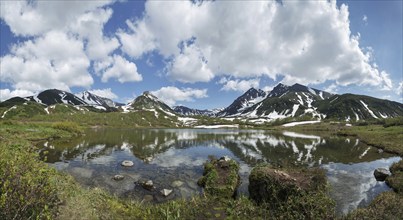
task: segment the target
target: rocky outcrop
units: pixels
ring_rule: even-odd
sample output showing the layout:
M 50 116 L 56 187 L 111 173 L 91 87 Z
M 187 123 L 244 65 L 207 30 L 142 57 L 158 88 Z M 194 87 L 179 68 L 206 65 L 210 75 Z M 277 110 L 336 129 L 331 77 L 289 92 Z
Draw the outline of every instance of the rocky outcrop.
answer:
M 390 174 L 389 170 L 385 168 L 378 168 L 374 170 L 374 177 L 375 177 L 377 181 L 385 181 L 385 180 Z
M 238 173 L 239 169 L 239 166 L 236 161 L 227 157 L 223 157 L 219 159 L 212 159 L 204 164 L 204 172 L 203 177 L 199 179 L 198 184 L 204 188 L 204 193 L 208 196 L 213 196 L 221 198 L 232 198 L 236 193 L 240 178 Z

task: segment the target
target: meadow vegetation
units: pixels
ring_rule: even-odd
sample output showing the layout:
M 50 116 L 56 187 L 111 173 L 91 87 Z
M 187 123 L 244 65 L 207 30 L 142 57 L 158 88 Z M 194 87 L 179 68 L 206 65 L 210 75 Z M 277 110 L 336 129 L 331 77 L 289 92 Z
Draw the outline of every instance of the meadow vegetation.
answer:
M 334 218 L 331 201 L 326 196 L 326 187 L 314 192 L 302 192 L 291 194 L 286 201 L 275 207 L 269 202 L 258 203 L 244 196 L 236 198 L 223 198 L 207 196 L 196 196 L 189 200 L 177 200 L 159 204 L 149 204 L 138 201 L 118 198 L 98 188 L 87 189 L 81 186 L 69 175 L 55 170 L 39 159 L 36 143 L 42 140 L 65 138 L 72 138 L 82 133 L 84 129 L 93 126 L 130 126 L 134 123 L 140 127 L 172 127 L 172 120 L 162 116 L 156 118 L 154 113 L 145 111 L 141 114 L 128 114 L 116 113 L 98 114 L 94 113 L 82 114 L 71 114 L 40 115 L 22 120 L 0 120 L 0 219 L 26 219 L 30 218 L 45 219 L 161 219 L 213 218 L 220 219 L 265 219 L 269 218 L 290 219 L 300 219 L 308 216 L 312 218 Z M 328 122 L 318 124 L 286 128 L 292 130 L 311 133 L 322 132 L 339 135 L 355 136 L 366 143 L 403 156 L 403 145 L 402 118 L 376 121 L 355 123 L 350 127 L 344 123 Z M 403 216 L 401 207 L 403 187 L 403 162 L 401 161 L 391 167 L 392 176 L 387 178 L 387 183 L 396 191 L 383 193 L 372 202 L 367 208 L 358 209 L 343 218 L 349 219 L 385 218 L 393 219 L 397 216 Z M 236 123 L 205 118 L 202 122 L 209 123 Z M 274 127 L 261 127 L 268 129 L 283 130 L 282 126 Z M 246 123 L 241 126 L 252 126 Z

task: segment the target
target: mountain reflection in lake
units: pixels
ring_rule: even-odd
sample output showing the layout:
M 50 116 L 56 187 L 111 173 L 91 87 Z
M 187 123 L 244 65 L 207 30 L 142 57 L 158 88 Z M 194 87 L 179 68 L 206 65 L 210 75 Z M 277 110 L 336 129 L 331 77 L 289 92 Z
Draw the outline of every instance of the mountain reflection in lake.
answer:
M 219 157 L 227 155 L 237 160 L 240 164 L 241 185 L 238 192 L 247 194 L 248 176 L 251 168 L 261 161 L 283 166 L 298 165 L 313 167 L 320 166 L 327 169 L 330 182 L 332 186 L 331 196 L 336 200 L 338 213 L 345 213 L 359 206 L 368 204 L 378 193 L 389 189 L 385 184 L 375 180 L 372 175 L 374 168 L 385 167 L 401 159 L 386 153 L 379 153 L 376 149 L 362 143 L 357 139 L 350 139 L 334 137 L 323 138 L 315 135 L 308 135 L 291 132 L 274 133 L 258 130 L 180 129 L 107 129 L 88 130 L 85 135 L 74 140 L 62 141 L 58 140 L 44 143 L 41 152 L 42 157 L 58 169 L 70 173 L 80 183 L 89 186 L 99 186 L 121 197 L 128 197 L 141 200 L 160 202 L 175 198 L 187 198 L 202 191 L 196 183 L 203 173 L 203 164 L 210 155 Z M 153 180 L 156 187 L 155 191 L 147 191 L 136 183 L 149 179 Z M 173 189 L 173 193 L 166 198 L 160 195 L 159 191 L 164 188 Z M 134 162 L 134 167 L 121 167 L 122 160 L 130 160 Z M 116 181 L 111 178 L 118 173 L 126 177 L 120 181 Z

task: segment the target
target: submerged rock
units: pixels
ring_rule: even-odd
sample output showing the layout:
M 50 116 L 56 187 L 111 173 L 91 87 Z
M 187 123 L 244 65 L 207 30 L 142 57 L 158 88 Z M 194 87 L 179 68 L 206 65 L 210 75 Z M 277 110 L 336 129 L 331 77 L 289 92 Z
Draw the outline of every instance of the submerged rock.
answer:
M 374 175 L 377 181 L 385 181 L 385 180 L 390 174 L 389 170 L 385 168 L 378 168 L 374 170 Z
M 75 167 L 71 169 L 70 172 L 73 176 L 87 179 L 91 178 L 93 174 L 94 170 L 81 167 Z
M 162 195 L 166 197 L 170 195 L 171 194 L 173 190 L 167 189 L 163 189 L 160 191 Z
M 132 161 L 128 160 L 123 160 L 125 161 L 122 161 L 121 165 L 125 167 L 130 167 L 134 166 L 134 163 Z
M 143 197 L 143 201 L 146 202 L 150 202 L 154 199 L 152 195 L 146 195 Z
M 122 175 L 118 175 L 120 174 L 116 175 L 113 177 L 114 180 L 119 181 L 124 179 L 124 176 Z
M 204 176 L 199 179 L 198 184 L 203 187 L 204 187 L 204 191 L 207 196 L 212 196 L 222 198 L 230 198 L 234 196 L 237 190 L 239 183 L 240 178 L 238 173 L 239 169 L 237 162 L 231 159 L 224 159 L 220 160 L 212 159 L 204 164 Z
M 153 157 L 149 156 L 151 157 L 146 157 L 143 161 L 147 163 L 150 163 L 153 159 Z
M 177 181 L 173 181 L 171 185 L 173 187 L 179 187 L 183 185 L 185 183 L 179 180 L 175 180 Z

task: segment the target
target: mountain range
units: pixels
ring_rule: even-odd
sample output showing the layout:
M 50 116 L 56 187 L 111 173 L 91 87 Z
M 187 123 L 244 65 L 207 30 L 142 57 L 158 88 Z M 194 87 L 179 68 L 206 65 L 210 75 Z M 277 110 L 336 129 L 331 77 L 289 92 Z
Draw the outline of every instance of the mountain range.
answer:
M 36 113 L 41 114 L 50 114 L 59 106 L 65 106 L 73 112 L 85 111 L 130 113 L 143 110 L 156 112 L 155 114 L 163 114 L 169 116 L 204 116 L 228 119 L 237 119 L 246 120 L 256 123 L 262 123 L 272 121 L 277 119 L 294 118 L 307 118 L 317 120 L 330 119 L 348 121 L 355 121 L 371 119 L 379 119 L 392 117 L 403 116 L 403 104 L 395 102 L 362 95 L 348 94 L 333 94 L 298 84 L 288 86 L 280 83 L 270 91 L 265 91 L 258 89 L 252 88 L 237 98 L 227 107 L 222 109 L 206 110 L 191 109 L 185 106 L 176 106 L 172 108 L 168 105 L 149 92 L 145 92 L 129 103 L 125 104 L 117 103 L 110 99 L 99 96 L 87 91 L 77 94 L 73 94 L 68 92 L 55 89 L 46 90 L 36 95 L 22 98 L 20 97 L 15 97 L 0 103 L 0 107 L 3 111 L 1 118 L 8 118 L 12 116 L 12 111 L 22 111 L 29 112 L 29 117 Z

